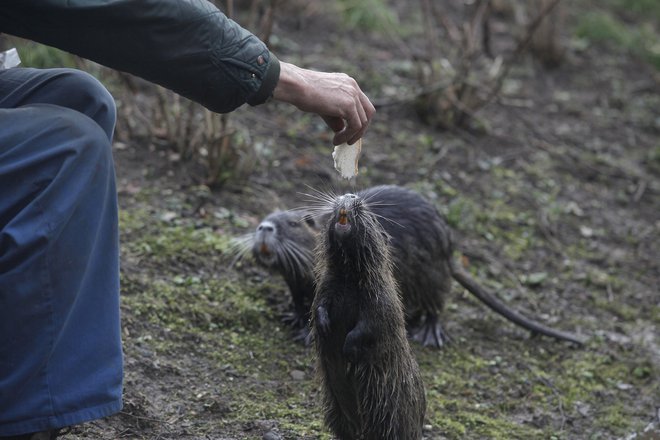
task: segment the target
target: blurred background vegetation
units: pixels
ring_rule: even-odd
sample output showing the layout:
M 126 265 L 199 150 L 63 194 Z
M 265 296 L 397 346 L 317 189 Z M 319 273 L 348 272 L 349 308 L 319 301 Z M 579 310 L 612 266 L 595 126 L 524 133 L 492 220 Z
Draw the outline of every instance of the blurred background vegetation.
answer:
M 423 27 L 403 22 L 397 11 L 397 2 L 385 0 L 310 0 L 262 0 L 238 1 L 229 0 L 214 2 L 227 14 L 271 44 L 272 29 L 282 16 L 302 22 L 308 15 L 321 13 L 333 16 L 343 29 L 380 34 L 390 44 L 410 49 L 410 60 L 416 73 L 416 85 L 402 98 L 396 95 L 393 100 L 412 101 L 421 119 L 441 129 L 461 127 L 479 131 L 488 129 L 488 121 L 480 119 L 479 110 L 498 98 L 502 85 L 523 52 L 529 51 L 550 68 L 560 64 L 566 47 L 581 49 L 593 45 L 602 45 L 617 51 L 633 54 L 660 69 L 660 2 L 655 0 L 578 0 L 573 7 L 581 12 L 567 24 L 565 7 L 560 0 L 471 0 L 447 2 L 428 0 L 406 3 L 406 8 L 418 8 L 423 15 Z M 254 160 L 259 153 L 250 142 L 249 128 L 225 115 L 213 114 L 200 106 L 159 87 L 50 47 L 4 35 L 2 47 L 17 47 L 24 67 L 76 67 L 90 72 L 103 81 L 117 99 L 119 116 L 116 140 L 122 143 L 134 141 L 166 148 L 172 152 L 172 159 L 193 162 L 198 166 L 205 184 L 218 187 L 230 179 L 239 180 L 247 175 L 258 162 Z M 503 49 L 493 47 L 489 37 L 492 15 L 505 19 L 515 46 Z M 411 48 L 413 43 L 420 40 L 427 49 L 422 53 Z M 374 97 L 387 96 L 387 90 L 371 92 Z M 393 101 L 380 102 L 376 104 L 387 105 Z

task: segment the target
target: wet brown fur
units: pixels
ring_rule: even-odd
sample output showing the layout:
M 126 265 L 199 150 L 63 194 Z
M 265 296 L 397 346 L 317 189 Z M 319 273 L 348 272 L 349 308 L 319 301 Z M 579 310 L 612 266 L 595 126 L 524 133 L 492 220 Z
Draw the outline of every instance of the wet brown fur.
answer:
M 394 277 L 387 233 L 369 210 L 367 202 L 355 196 L 337 197 L 333 211 L 321 233 L 315 259 L 316 293 L 312 308 L 311 332 L 317 355 L 317 367 L 322 389 L 326 424 L 340 440 L 421 440 L 425 405 L 424 389 L 418 366 L 412 354 L 406 335 L 403 307 Z M 344 233 L 338 225 L 337 213 L 340 207 L 345 207 L 350 230 Z

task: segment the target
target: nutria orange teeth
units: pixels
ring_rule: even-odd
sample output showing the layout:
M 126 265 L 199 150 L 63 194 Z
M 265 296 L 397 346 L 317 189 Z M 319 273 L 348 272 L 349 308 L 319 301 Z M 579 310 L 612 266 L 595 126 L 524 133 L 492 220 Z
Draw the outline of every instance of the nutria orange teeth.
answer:
M 339 218 L 338 223 L 341 225 L 345 225 L 348 223 L 347 212 L 345 209 L 340 209 L 339 214 Z

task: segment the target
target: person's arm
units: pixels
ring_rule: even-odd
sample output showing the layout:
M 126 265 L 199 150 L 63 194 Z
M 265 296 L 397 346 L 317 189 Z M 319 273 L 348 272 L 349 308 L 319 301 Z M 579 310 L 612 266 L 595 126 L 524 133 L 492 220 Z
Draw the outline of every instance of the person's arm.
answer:
M 26 38 L 59 48 L 115 69 L 131 73 L 170 89 L 217 112 L 230 112 L 242 104 L 259 105 L 271 97 L 294 105 L 303 110 L 320 114 L 336 133 L 334 143 L 355 142 L 364 132 L 375 110 L 353 79 L 345 75 L 316 72 L 280 62 L 258 38 L 229 19 L 207 0 L 3 0 L 0 4 L 0 31 Z
M 264 44 L 253 35 L 228 18 L 206 0 L 3 0 L 0 4 L 0 31 L 29 39 L 67 51 L 115 69 L 131 73 L 170 89 L 217 112 L 228 112 L 245 103 L 259 104 L 270 96 L 279 76 L 279 64 Z

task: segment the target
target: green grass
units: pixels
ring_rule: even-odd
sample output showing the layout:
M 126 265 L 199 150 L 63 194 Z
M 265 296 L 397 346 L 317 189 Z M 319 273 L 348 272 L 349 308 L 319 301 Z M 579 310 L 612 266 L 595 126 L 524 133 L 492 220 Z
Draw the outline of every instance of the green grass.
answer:
M 636 55 L 653 65 L 656 69 L 660 70 L 660 36 L 652 23 L 641 21 L 636 26 L 629 25 L 620 20 L 610 13 L 605 11 L 592 11 L 581 18 L 575 29 L 576 36 L 593 43 L 609 45 Z M 649 12 L 653 14 L 658 12 Z
M 398 20 L 396 14 L 389 8 L 384 0 L 367 0 L 363 1 L 357 0 L 340 0 L 338 3 L 344 19 L 343 24 L 349 28 L 356 28 L 363 31 L 366 30 L 384 32 L 391 32 Z
M 660 3 L 656 0 L 608 0 L 607 3 L 609 4 L 620 12 L 624 12 L 641 19 L 653 19 L 660 23 Z

